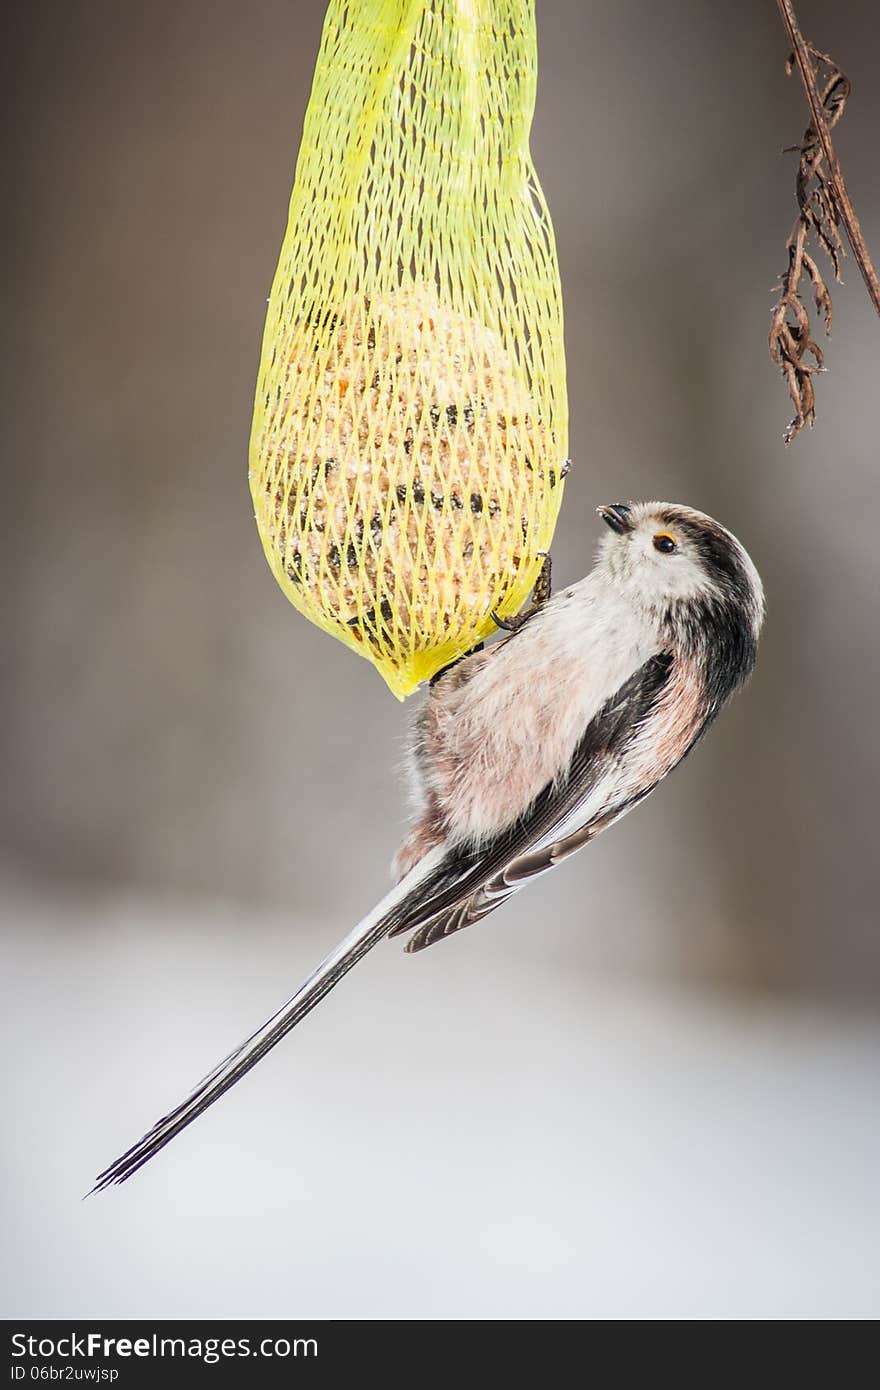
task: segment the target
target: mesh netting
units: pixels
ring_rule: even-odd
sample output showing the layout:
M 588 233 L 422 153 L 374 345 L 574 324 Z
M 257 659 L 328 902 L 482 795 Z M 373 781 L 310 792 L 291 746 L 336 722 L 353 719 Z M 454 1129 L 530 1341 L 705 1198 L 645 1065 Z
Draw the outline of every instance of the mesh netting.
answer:
M 305 123 L 285 239 L 268 309 L 251 444 L 251 488 L 265 553 L 283 591 L 306 616 L 372 660 L 400 698 L 482 639 L 493 627 L 491 611 L 507 615 L 519 609 L 534 582 L 560 507 L 567 421 L 559 280 L 551 224 L 527 149 L 537 79 L 533 0 L 331 0 Z

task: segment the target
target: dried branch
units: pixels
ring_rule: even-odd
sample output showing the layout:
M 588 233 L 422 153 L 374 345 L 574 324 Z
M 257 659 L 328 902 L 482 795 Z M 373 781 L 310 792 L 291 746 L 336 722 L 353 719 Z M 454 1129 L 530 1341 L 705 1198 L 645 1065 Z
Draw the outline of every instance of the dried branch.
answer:
M 815 418 L 815 395 L 812 376 L 824 369 L 823 352 L 812 336 L 809 315 L 801 297 L 804 273 L 811 284 L 816 309 L 822 314 L 826 335 L 830 335 L 833 315 L 831 295 L 814 259 L 806 251 L 807 238 L 812 231 L 831 261 L 836 281 L 840 281 L 840 262 L 845 253 L 838 228 L 837 212 L 823 165 L 824 149 L 813 124 L 809 125 L 798 148 L 800 155 L 796 184 L 799 215 L 787 243 L 788 265 L 779 285 L 779 297 L 772 311 L 769 344 L 771 358 L 782 371 L 796 412 L 784 436 L 789 444 L 806 424 L 812 425 Z M 821 97 L 823 111 L 832 127 L 842 115 L 849 92 L 849 82 L 827 56 L 811 49 L 811 58 L 830 70 Z
M 851 248 L 876 311 L 880 315 L 880 280 L 872 261 L 847 189 L 843 173 L 830 137 L 830 127 L 836 124 L 837 116 L 828 123 L 823 110 L 825 98 L 820 99 L 811 59 L 812 55 L 843 76 L 827 56 L 820 53 L 803 39 L 795 14 L 792 0 L 776 0 L 793 50 L 793 58 L 789 60 L 789 72 L 797 64 L 811 110 L 812 127 L 818 136 L 829 175 L 828 189 L 846 231 Z M 844 78 L 846 90 L 843 100 L 849 95 L 850 83 Z
M 813 375 L 824 370 L 823 354 L 811 334 L 809 315 L 801 297 L 804 273 L 809 280 L 816 308 L 823 318 L 826 335 L 831 335 L 832 299 L 814 259 L 807 253 L 806 244 L 811 231 L 831 261 L 836 281 L 840 282 L 840 265 L 845 252 L 839 228 L 843 227 L 875 308 L 880 314 L 880 283 L 868 252 L 829 134 L 843 113 L 850 91 L 850 82 L 829 56 L 804 41 L 790 0 L 776 0 L 794 50 L 785 69 L 790 74 L 797 64 L 813 117 L 802 139 L 796 187 L 799 215 L 787 243 L 788 265 L 779 285 L 779 297 L 772 312 L 769 342 L 771 358 L 784 375 L 796 412 L 784 436 L 789 444 L 806 424 L 812 425 L 816 416 Z M 821 92 L 817 83 L 825 72 Z

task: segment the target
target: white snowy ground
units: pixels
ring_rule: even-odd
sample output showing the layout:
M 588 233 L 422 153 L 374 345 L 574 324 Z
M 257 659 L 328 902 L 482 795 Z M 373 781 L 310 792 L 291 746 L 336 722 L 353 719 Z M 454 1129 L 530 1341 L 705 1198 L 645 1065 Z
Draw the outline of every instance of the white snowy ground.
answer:
M 205 910 L 120 899 L 76 903 L 10 886 L 3 899 L 3 1317 L 284 1317 L 389 1318 L 876 1317 L 880 1312 L 880 1024 L 783 1002 L 598 981 L 530 948 L 506 953 L 503 932 L 481 929 L 414 959 L 381 947 L 248 1079 L 124 1189 L 80 1201 L 94 1174 L 279 1003 L 340 933 L 338 923 L 255 922 L 238 909 Z

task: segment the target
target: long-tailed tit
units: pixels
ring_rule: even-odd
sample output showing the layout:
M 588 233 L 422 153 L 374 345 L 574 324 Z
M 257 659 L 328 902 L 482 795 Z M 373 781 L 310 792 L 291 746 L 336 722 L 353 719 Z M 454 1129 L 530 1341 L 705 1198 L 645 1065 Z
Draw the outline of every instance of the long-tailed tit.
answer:
M 194 1092 L 98 1177 L 96 1188 L 124 1181 L 245 1074 L 326 995 L 362 956 L 384 937 L 408 933 L 407 951 L 419 950 L 483 918 L 528 882 L 570 856 L 644 799 L 695 745 L 725 703 L 752 673 L 763 616 L 763 589 L 754 565 L 737 539 L 708 516 L 681 505 L 642 503 L 598 508 L 608 528 L 591 574 L 534 609 L 501 640 L 460 660 L 434 681 L 416 723 L 411 760 L 420 803 L 416 822 L 398 855 L 399 884 L 323 961 L 283 1007 L 204 1079 Z

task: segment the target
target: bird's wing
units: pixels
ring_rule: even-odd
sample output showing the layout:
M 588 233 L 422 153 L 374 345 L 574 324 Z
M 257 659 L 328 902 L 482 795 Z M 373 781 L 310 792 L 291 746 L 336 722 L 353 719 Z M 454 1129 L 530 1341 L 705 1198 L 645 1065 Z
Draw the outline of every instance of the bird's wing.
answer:
M 550 868 L 588 840 L 650 790 L 650 785 L 628 800 L 596 806 L 595 790 L 605 775 L 611 771 L 661 697 L 670 677 L 671 657 L 657 656 L 645 663 L 607 703 L 585 731 L 564 781 L 545 788 L 524 818 L 490 844 L 467 852 L 440 848 L 429 853 L 319 965 L 287 1003 L 209 1073 L 183 1102 L 161 1118 L 140 1140 L 100 1174 L 92 1191 L 124 1182 L 244 1076 L 333 989 L 347 971 L 386 935 L 411 932 L 407 950 L 418 950 L 486 915 L 527 881 Z M 584 812 L 592 796 L 591 813 Z
M 539 847 L 516 856 L 503 868 L 471 890 L 454 908 L 442 910 L 416 929 L 404 948 L 409 953 L 420 951 L 454 933 L 483 919 L 529 882 L 548 871 L 583 847 L 647 796 L 656 784 L 652 783 L 636 794 L 620 802 L 611 810 L 597 815 L 569 834 L 555 836 Z M 405 924 L 389 933 L 395 935 L 412 929 L 411 924 Z
M 458 857 L 458 866 L 451 857 L 445 866 L 446 882 L 439 885 L 428 883 L 401 908 L 400 920 L 390 928 L 389 935 L 412 933 L 405 949 L 410 952 L 420 950 L 485 917 L 521 887 L 570 856 L 649 794 L 658 779 L 648 781 L 634 792 L 618 791 L 619 779 L 614 775 L 632 743 L 657 705 L 669 683 L 673 658 L 664 653 L 653 657 L 641 666 L 603 707 L 584 731 L 565 777 L 545 787 L 522 818 L 492 842 Z

